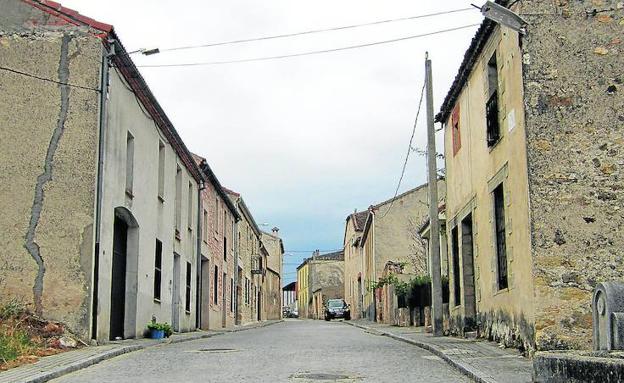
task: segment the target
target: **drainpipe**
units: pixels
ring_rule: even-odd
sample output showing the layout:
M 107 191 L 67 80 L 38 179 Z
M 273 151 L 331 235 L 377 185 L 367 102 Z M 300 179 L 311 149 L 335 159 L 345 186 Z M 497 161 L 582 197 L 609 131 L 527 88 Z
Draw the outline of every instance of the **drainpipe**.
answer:
M 203 230 L 201 219 L 202 219 L 202 192 L 205 188 L 205 184 L 203 180 L 199 184 L 198 192 L 197 211 L 197 218 L 196 231 L 197 235 L 196 244 L 197 265 L 196 266 L 196 305 L 196 320 L 195 329 L 200 328 L 201 320 L 201 287 L 202 275 L 201 264 L 202 262 L 201 245 Z
M 96 186 L 96 192 L 95 229 L 95 245 L 93 262 L 92 287 L 92 301 L 91 314 L 92 318 L 91 331 L 91 338 L 97 340 L 97 329 L 99 281 L 99 263 L 100 241 L 101 214 L 102 206 L 103 171 L 104 153 L 104 140 L 107 121 L 107 99 L 109 83 L 109 76 L 110 60 L 115 54 L 115 40 L 109 40 L 110 51 L 104 50 L 101 63 L 101 70 L 100 93 L 99 108 L 100 112 L 99 117 L 98 156 Z

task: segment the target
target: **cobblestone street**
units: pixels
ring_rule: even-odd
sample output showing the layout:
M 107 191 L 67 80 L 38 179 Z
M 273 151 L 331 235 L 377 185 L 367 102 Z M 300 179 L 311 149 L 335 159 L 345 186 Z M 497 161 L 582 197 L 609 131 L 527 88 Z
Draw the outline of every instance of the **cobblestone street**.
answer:
M 121 356 L 52 381 L 57 383 L 100 382 L 278 382 L 408 382 L 465 382 L 470 381 L 436 356 L 417 347 L 337 322 L 330 322 L 306 320 L 289 320 L 272 326 L 205 339 L 177 344 L 159 346 Z

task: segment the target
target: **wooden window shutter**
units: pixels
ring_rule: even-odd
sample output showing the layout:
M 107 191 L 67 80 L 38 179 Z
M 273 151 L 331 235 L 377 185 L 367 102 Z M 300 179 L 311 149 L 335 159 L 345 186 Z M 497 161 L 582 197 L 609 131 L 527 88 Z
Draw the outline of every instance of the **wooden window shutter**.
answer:
M 452 138 L 453 152 L 455 156 L 461 147 L 461 142 L 460 127 L 459 116 L 460 108 L 457 104 L 452 113 L 451 118 Z

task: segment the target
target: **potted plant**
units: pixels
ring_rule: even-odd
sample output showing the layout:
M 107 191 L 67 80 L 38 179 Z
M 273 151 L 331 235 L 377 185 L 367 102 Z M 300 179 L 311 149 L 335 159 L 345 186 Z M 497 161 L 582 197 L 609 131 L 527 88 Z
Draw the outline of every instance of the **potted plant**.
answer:
M 167 322 L 163 323 L 156 322 L 154 317 L 151 322 L 147 326 L 150 333 L 150 338 L 155 339 L 161 339 L 171 336 L 172 332 L 172 328 Z

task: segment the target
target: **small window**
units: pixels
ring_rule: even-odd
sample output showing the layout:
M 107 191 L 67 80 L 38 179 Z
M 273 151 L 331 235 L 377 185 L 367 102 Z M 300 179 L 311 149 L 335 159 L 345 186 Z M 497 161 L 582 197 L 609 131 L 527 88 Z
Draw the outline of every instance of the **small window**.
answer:
M 460 109 L 458 104 L 454 109 L 451 115 L 452 140 L 453 151 L 453 155 L 457 154 L 461 147 L 460 121 Z
M 165 181 L 164 183 L 165 175 L 165 146 L 163 142 L 159 140 L 158 159 L 158 196 L 161 201 L 164 201 L 164 189 Z
M 225 237 L 223 237 L 223 255 L 224 261 L 227 261 L 227 238 Z
M 219 202 L 217 197 L 215 200 L 215 225 L 214 229 L 215 233 L 219 234 Z
M 490 147 L 496 144 L 500 138 L 499 114 L 498 101 L 498 71 L 496 57 L 496 51 L 490 59 L 488 63 L 488 92 L 489 96 L 486 105 L 486 117 L 487 139 L 487 145 Z
M 179 236 L 181 227 L 181 199 L 182 177 L 182 171 L 180 167 L 176 166 L 176 178 L 175 209 L 175 222 L 176 238 L 179 239 L 181 238 Z
M 193 226 L 194 218 L 193 220 L 194 212 L 193 205 L 194 188 L 192 182 L 188 182 L 188 195 L 187 224 L 189 230 L 192 230 Z
M 506 236 L 505 217 L 503 184 L 502 183 L 493 190 L 494 208 L 495 231 L 496 241 L 497 273 L 498 285 L 499 290 L 504 289 L 508 287 L 508 273 L 506 249 Z
M 133 179 L 134 157 L 134 138 L 130 132 L 127 132 L 126 151 L 126 177 L 125 190 L 129 197 L 133 197 Z
M 461 292 L 459 258 L 459 239 L 458 226 L 453 227 L 451 232 L 452 250 L 453 271 L 454 291 L 455 306 L 459 306 L 461 303 Z
M 154 280 L 154 286 L 153 296 L 154 300 L 160 301 L 161 297 L 162 268 L 162 242 L 156 238 L 155 256 L 154 269 L 155 267 Z
M 186 312 L 190 312 L 191 310 L 191 275 L 192 267 L 190 262 L 187 262 L 186 267 L 186 285 L 185 308 Z
M 207 242 L 208 240 L 208 214 L 207 210 L 204 210 L 203 213 L 203 238 L 204 242 Z

